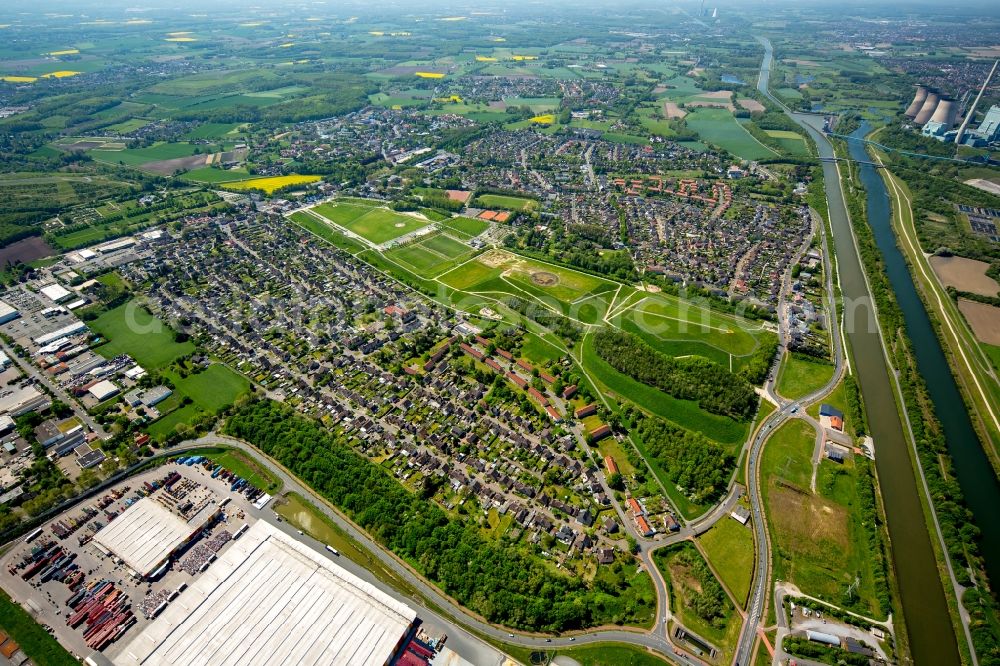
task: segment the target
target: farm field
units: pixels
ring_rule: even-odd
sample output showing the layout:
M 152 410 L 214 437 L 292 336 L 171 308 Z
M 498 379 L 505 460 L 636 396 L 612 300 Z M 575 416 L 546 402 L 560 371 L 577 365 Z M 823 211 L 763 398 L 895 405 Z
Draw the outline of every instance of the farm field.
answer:
M 109 341 L 96 348 L 96 352 L 109 359 L 121 354 L 128 354 L 140 365 L 148 371 L 156 371 L 165 367 L 178 358 L 194 351 L 196 346 L 190 341 L 179 343 L 174 340 L 174 331 L 134 300 L 104 313 L 88 325 Z
M 784 130 L 764 130 L 766 134 L 774 139 L 784 151 L 791 155 L 800 157 L 809 155 L 809 150 L 804 138 L 795 132 Z
M 373 245 L 380 245 L 423 228 L 431 224 L 431 220 L 413 215 L 406 215 L 381 207 L 365 207 L 350 203 L 323 204 L 312 210 L 339 226 L 360 236 Z
M 292 186 L 311 184 L 320 181 L 323 177 L 312 175 L 300 175 L 295 174 L 291 175 L 257 178 L 253 178 L 224 184 L 225 189 L 242 190 L 259 189 L 270 195 L 280 189 Z
M 116 150 L 106 150 L 96 149 L 88 151 L 89 155 L 98 161 L 115 164 L 122 163 L 128 166 L 139 166 L 151 162 L 192 156 L 199 147 L 189 143 L 159 143 L 147 148 L 143 148 Z
M 537 206 L 537 202 L 532 199 L 511 196 L 490 194 L 483 194 L 476 197 L 476 202 L 480 205 L 487 208 L 498 208 L 519 211 L 527 211 L 532 210 Z
M 744 128 L 728 110 L 716 108 L 696 108 L 685 119 L 686 124 L 693 130 L 707 143 L 714 144 L 743 159 L 753 160 L 774 157 L 776 153 L 759 142 Z
M 241 167 L 230 169 L 222 169 L 210 167 L 203 167 L 187 171 L 183 176 L 184 179 L 199 183 L 213 184 L 218 183 L 227 183 L 252 178 L 245 168 Z

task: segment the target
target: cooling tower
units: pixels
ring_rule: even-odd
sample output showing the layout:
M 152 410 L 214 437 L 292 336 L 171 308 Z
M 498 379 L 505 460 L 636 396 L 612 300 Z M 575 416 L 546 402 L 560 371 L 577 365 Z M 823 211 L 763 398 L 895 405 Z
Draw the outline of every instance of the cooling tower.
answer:
M 919 111 L 914 119 L 915 124 L 922 126 L 929 120 L 938 104 L 939 98 L 938 94 L 932 91 L 928 91 L 927 95 Z
M 930 121 L 940 123 L 950 129 L 955 123 L 958 117 L 959 110 L 957 101 L 953 99 L 942 97 L 934 111 Z
M 919 111 L 928 94 L 927 88 L 923 86 L 917 86 L 915 95 L 912 101 L 905 111 L 905 115 L 911 119 L 915 117 Z

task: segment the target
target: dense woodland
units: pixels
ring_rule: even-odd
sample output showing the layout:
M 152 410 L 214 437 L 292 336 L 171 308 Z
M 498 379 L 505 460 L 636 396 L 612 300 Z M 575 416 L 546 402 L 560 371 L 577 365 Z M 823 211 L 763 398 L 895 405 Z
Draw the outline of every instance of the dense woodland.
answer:
M 721 496 L 726 489 L 735 464 L 734 457 L 722 447 L 701 435 L 655 417 L 638 418 L 634 432 L 644 444 L 646 450 L 655 460 L 670 480 L 680 488 L 696 503 L 706 503 Z
M 599 356 L 617 370 L 643 383 L 657 388 L 679 399 L 696 401 L 706 411 L 742 420 L 751 418 L 757 406 L 757 396 L 747 380 L 730 372 L 716 363 L 700 357 L 673 358 L 660 354 L 636 336 L 619 330 L 605 328 L 594 336 L 595 348 Z
M 243 404 L 227 422 L 226 433 L 252 442 L 341 509 L 380 543 L 386 546 L 464 606 L 494 622 L 521 629 L 559 631 L 613 623 L 624 623 L 651 610 L 653 599 L 640 598 L 629 585 L 588 587 L 582 580 L 559 573 L 515 545 L 490 540 L 482 536 L 476 526 L 449 517 L 436 503 L 408 491 L 377 465 L 358 454 L 315 421 L 299 416 L 291 408 L 275 402 L 262 400 Z

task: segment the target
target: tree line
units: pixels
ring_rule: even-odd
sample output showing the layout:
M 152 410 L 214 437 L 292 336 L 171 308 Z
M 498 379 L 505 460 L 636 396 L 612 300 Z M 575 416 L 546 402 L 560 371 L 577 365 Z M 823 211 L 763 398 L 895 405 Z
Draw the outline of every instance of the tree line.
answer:
M 701 504 L 706 503 L 722 495 L 726 489 L 735 464 L 733 456 L 721 446 L 701 435 L 655 417 L 641 417 L 637 422 L 633 432 L 642 442 L 647 452 L 655 459 L 669 480 L 681 488 L 692 501 Z
M 595 348 L 599 356 L 617 370 L 640 382 L 659 389 L 679 399 L 696 401 L 701 408 L 711 413 L 728 416 L 738 420 L 746 420 L 753 416 L 757 403 L 757 397 L 749 381 L 702 357 L 673 358 L 660 354 L 636 336 L 618 329 L 606 328 L 594 335 Z

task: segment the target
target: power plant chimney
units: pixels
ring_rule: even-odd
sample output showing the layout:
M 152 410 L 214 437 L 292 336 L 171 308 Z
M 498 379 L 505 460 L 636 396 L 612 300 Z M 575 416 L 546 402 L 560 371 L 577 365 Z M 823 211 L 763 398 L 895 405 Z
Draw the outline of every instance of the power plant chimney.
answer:
M 1000 60 L 996 60 L 987 78 L 970 108 L 956 134 L 955 143 L 960 144 L 969 123 L 974 116 L 976 108 L 985 91 L 990 84 L 997 69 L 1000 64 Z
M 915 124 L 922 126 L 930 119 L 939 102 L 939 94 L 933 91 L 928 91 L 927 95 L 924 101 L 914 119 Z
M 951 98 L 943 97 L 940 100 L 931 117 L 930 122 L 942 123 L 946 129 L 950 129 L 954 124 L 958 117 L 959 110 L 957 101 Z
M 912 119 L 916 116 L 927 96 L 928 92 L 927 87 L 918 84 L 914 98 L 904 113 L 908 118 Z

